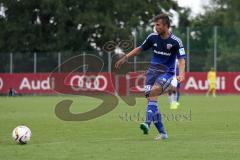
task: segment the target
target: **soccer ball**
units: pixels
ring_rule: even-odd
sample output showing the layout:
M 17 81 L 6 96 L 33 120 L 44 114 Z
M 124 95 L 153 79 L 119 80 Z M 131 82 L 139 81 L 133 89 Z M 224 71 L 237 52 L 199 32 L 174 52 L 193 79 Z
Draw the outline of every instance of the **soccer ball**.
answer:
M 24 126 L 19 126 L 15 128 L 12 133 L 12 136 L 14 140 L 15 141 L 19 144 L 27 144 L 30 140 L 32 133 L 31 135 L 31 131 L 28 127 Z

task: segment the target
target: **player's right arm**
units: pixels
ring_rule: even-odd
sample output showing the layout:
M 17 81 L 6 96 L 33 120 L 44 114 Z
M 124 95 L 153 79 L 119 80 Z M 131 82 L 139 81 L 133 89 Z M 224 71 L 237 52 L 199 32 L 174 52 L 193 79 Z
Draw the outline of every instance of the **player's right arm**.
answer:
M 137 47 L 131 51 L 127 54 L 125 55 L 120 59 L 116 62 L 115 67 L 115 68 L 119 69 L 121 65 L 127 62 L 128 58 L 130 58 L 136 56 L 143 50 L 147 50 L 152 47 L 152 42 L 151 38 L 153 34 L 150 34 L 145 40 L 142 44 L 141 46 Z
M 125 55 L 120 59 L 116 62 L 115 67 L 115 68 L 119 69 L 121 65 L 125 63 L 126 61 L 127 63 L 128 58 L 136 56 L 140 53 L 142 49 L 139 47 L 136 48 L 132 50 L 132 51 Z

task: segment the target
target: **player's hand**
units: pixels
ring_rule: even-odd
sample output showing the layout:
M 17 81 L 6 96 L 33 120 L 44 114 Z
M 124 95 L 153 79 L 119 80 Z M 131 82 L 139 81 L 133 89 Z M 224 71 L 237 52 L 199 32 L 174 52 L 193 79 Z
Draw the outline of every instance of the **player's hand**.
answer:
M 185 80 L 185 74 L 181 74 L 183 75 L 180 75 L 176 77 L 179 83 L 180 82 L 181 82 Z
M 115 64 L 115 68 L 118 69 L 119 69 L 122 64 L 126 63 L 128 59 L 126 55 L 123 56 L 123 57 L 118 60 Z

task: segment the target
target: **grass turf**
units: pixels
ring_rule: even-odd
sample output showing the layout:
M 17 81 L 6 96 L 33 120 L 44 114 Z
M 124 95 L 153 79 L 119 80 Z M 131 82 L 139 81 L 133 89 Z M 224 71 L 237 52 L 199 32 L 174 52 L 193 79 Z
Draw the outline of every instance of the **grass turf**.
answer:
M 166 130 L 168 131 L 169 139 L 165 141 L 154 141 L 153 139 L 157 133 L 156 129 L 152 125 L 149 135 L 143 135 L 139 128 L 139 124 L 144 119 L 146 102 L 144 98 L 137 98 L 137 104 L 132 108 L 120 100 L 116 109 L 109 113 L 93 120 L 82 122 L 63 121 L 57 118 L 54 111 L 55 105 L 60 101 L 66 99 L 70 99 L 74 101 L 71 111 L 75 113 L 89 111 L 102 101 L 93 98 L 76 96 L 41 96 L 19 97 L 10 98 L 8 97 L 0 97 L 0 159 L 9 160 L 22 159 L 27 160 L 44 159 L 61 160 L 65 159 L 70 160 L 89 159 L 108 160 L 121 160 L 125 159 L 138 160 L 154 160 L 158 159 L 171 160 L 196 160 L 201 159 L 208 160 L 239 159 L 240 155 L 239 149 L 240 147 L 240 115 L 239 96 L 219 96 L 215 98 L 202 96 L 188 96 L 186 95 L 181 97 L 181 104 L 178 110 L 170 110 L 166 95 L 159 98 L 159 107 L 164 116 L 163 118 Z M 11 135 L 12 130 L 17 126 L 23 124 L 27 125 L 31 130 L 33 135 L 30 143 L 26 145 L 18 145 L 12 140 Z

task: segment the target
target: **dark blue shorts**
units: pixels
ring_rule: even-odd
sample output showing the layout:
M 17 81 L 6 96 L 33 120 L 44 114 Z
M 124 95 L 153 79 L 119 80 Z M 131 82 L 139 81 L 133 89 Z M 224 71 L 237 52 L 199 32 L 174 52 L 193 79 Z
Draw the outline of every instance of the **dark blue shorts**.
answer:
M 162 92 L 166 90 L 169 86 L 171 83 L 172 79 L 174 75 L 174 73 L 170 72 L 164 72 L 164 70 L 156 68 L 154 65 L 154 67 L 150 66 L 148 70 L 146 72 L 145 77 L 146 75 L 145 88 L 145 96 L 148 97 L 149 97 L 150 92 L 152 87 L 155 83 L 162 86 L 163 89 Z

